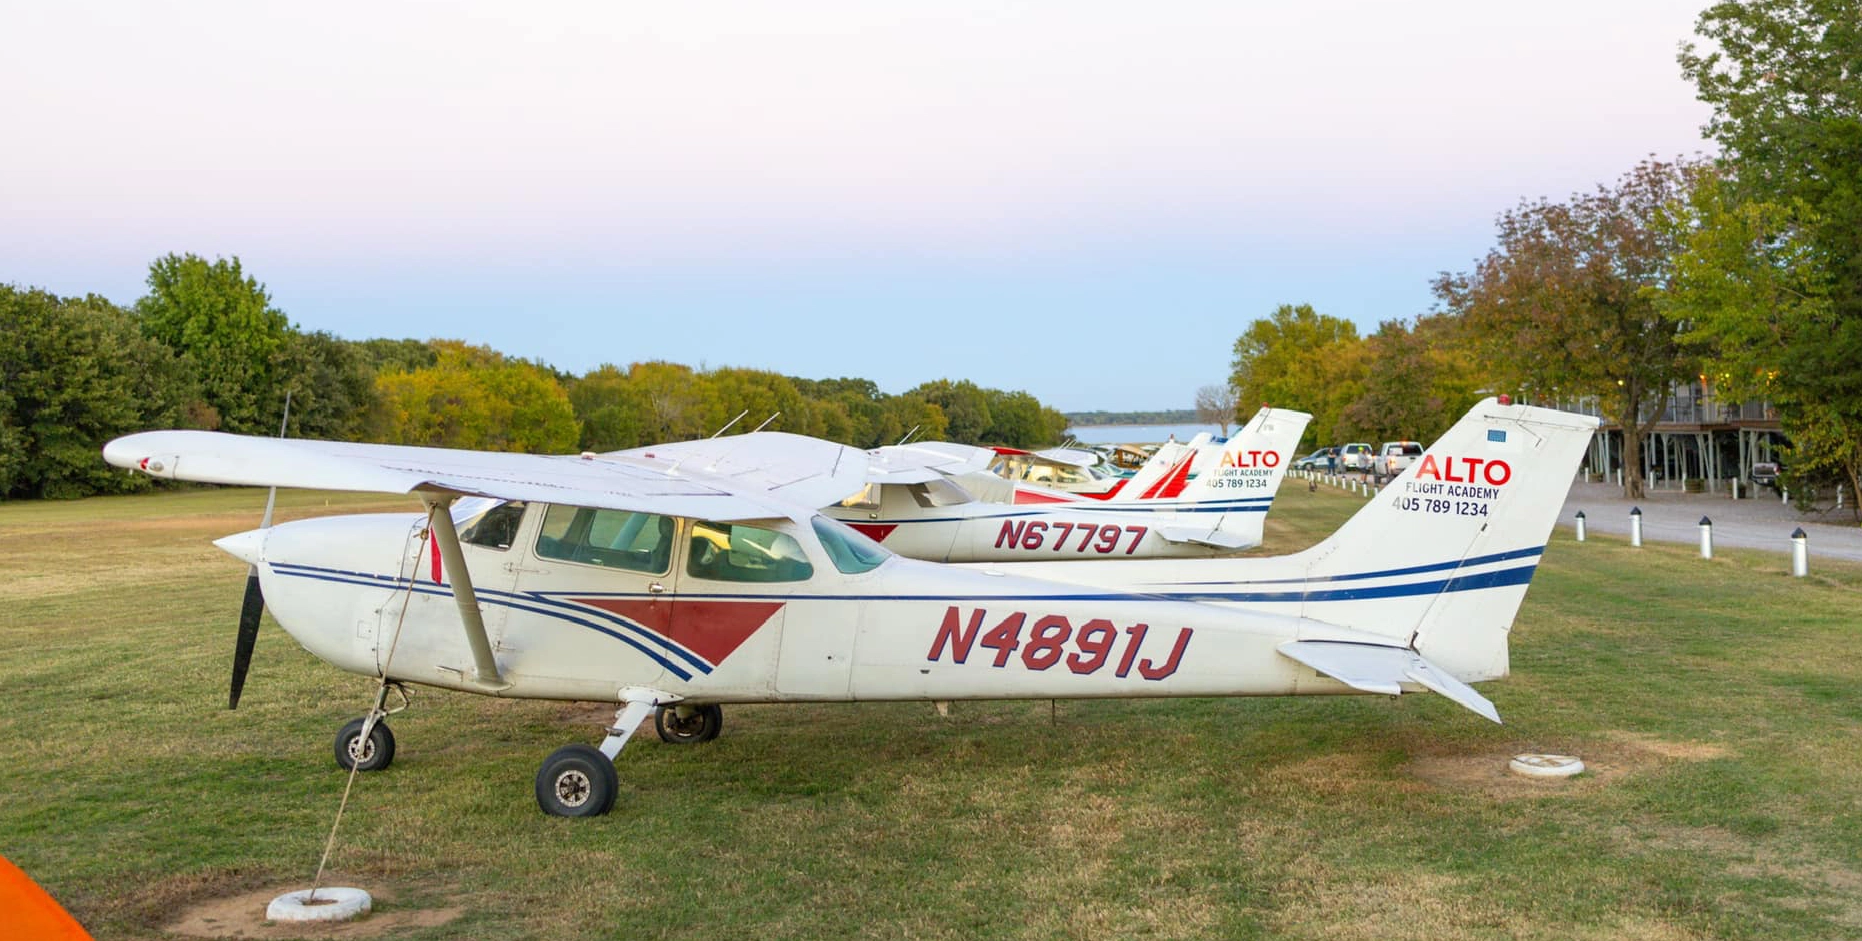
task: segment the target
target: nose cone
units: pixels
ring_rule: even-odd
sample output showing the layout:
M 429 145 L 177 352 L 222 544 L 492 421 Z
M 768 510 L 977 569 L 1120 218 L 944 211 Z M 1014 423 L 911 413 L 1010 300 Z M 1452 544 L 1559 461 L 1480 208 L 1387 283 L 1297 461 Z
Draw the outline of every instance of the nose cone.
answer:
M 251 565 L 257 565 L 262 559 L 267 529 L 255 529 L 249 531 L 233 534 L 215 541 L 214 545 L 231 555 Z

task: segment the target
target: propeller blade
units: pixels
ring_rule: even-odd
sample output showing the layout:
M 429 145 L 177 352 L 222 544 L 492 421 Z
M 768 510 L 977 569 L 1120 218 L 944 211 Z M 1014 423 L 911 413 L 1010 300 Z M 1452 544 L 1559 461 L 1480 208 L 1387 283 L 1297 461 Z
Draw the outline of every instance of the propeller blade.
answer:
M 264 605 L 264 600 L 256 568 L 249 572 L 239 620 L 229 698 L 229 710 L 236 710 L 249 668 Z

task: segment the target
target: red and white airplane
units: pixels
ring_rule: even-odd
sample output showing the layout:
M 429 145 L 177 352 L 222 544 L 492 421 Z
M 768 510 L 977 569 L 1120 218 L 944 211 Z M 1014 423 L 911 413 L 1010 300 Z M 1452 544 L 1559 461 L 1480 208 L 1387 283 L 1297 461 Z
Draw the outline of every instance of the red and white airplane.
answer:
M 414 494 L 427 512 L 309 519 L 228 536 L 215 544 L 255 567 L 266 607 L 300 645 L 339 668 L 378 679 L 373 709 L 338 732 L 338 763 L 365 771 L 388 766 L 396 746 L 385 722 L 390 693 L 409 683 L 505 697 L 616 702 L 618 717 L 600 746 L 566 745 L 541 762 L 534 793 L 544 812 L 575 817 L 607 812 L 618 787 L 613 759 L 648 714 L 668 741 L 705 741 L 719 734 L 722 704 L 805 701 L 930 700 L 1396 693 L 1433 690 L 1496 722 L 1494 705 L 1466 684 L 1506 676 L 1508 632 L 1597 419 L 1486 399 L 1329 539 L 1301 553 L 1275 558 L 959 567 L 901 558 L 813 509 L 865 483 L 864 452 L 786 435 L 751 435 L 694 444 L 675 457 L 530 456 L 177 432 L 132 434 L 104 448 L 109 463 L 179 480 Z M 235 687 L 243 681 L 244 657 L 235 656 Z
M 1122 558 L 1185 558 L 1229 554 L 1261 544 L 1266 514 L 1311 415 L 1293 410 L 1264 408 L 1226 444 L 1206 451 L 1208 470 L 1190 479 L 1194 453 L 1185 451 L 1180 460 L 1180 485 L 1164 498 L 1097 500 L 1005 480 L 984 469 L 990 450 L 938 443 L 875 449 L 867 487 L 823 511 L 900 554 L 923 560 L 953 562 L 1078 560 L 1116 556 Z M 641 450 L 665 454 L 665 447 Z
M 1090 450 L 1064 447 L 1032 451 L 1017 448 L 998 447 L 985 450 L 992 454 L 988 467 L 989 471 L 1007 480 L 1029 484 L 1045 490 L 1101 496 L 1117 489 L 1125 478 L 1109 469 L 1098 453 Z

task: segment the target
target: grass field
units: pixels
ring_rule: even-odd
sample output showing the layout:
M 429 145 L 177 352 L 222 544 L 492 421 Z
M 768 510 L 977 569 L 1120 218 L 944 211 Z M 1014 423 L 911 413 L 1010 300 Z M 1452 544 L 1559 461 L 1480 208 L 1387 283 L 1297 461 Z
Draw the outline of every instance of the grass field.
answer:
M 1812 579 L 1791 579 L 1782 555 L 1725 551 L 1705 563 L 1692 547 L 1577 543 L 1561 532 L 1547 553 L 1513 632 L 1513 677 L 1483 687 L 1508 722 L 1491 725 L 1440 697 L 959 704 L 943 719 L 927 704 L 729 707 L 721 739 L 693 748 L 638 735 L 619 761 L 623 793 L 612 816 L 583 822 L 541 816 L 530 793 L 538 760 L 563 743 L 596 740 L 612 709 L 426 692 L 394 723 L 401 750 L 392 770 L 359 779 L 331 866 L 350 883 L 389 893 L 375 917 L 450 908 L 450 922 L 397 927 L 396 938 L 1729 938 L 1862 938 L 1862 570 L 1821 563 Z M 34 875 L 101 939 L 161 937 L 182 906 L 246 892 L 308 886 L 346 779 L 330 758 L 334 730 L 366 707 L 372 684 L 317 662 L 268 622 L 240 710 L 223 705 L 243 569 L 208 540 L 256 524 L 262 492 L 199 491 L 159 496 L 0 506 L 0 852 Z M 1287 552 L 1323 537 L 1359 504 L 1355 498 L 1288 483 L 1269 523 L 1269 548 Z M 1580 754 L 1594 771 L 1558 785 L 1509 778 L 1505 759 L 1523 750 Z M 356 508 L 412 509 L 412 502 L 298 493 L 282 497 L 286 516 Z

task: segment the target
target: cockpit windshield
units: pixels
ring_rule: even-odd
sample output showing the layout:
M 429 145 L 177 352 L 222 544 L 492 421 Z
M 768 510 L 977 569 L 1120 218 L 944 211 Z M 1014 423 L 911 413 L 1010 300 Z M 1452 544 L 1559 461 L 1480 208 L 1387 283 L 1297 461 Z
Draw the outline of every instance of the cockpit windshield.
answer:
M 894 556 L 892 552 L 841 522 L 818 515 L 812 521 L 814 530 L 835 567 L 844 574 L 858 574 L 872 570 Z

